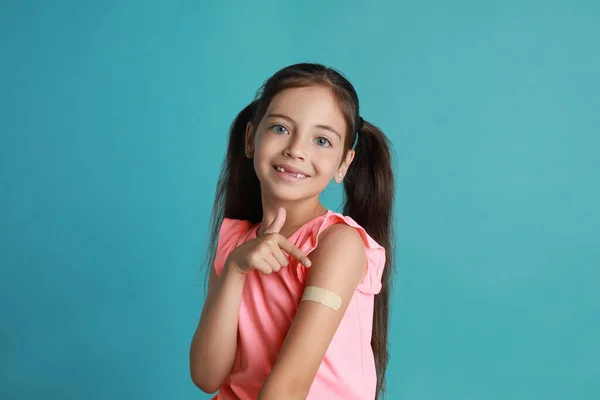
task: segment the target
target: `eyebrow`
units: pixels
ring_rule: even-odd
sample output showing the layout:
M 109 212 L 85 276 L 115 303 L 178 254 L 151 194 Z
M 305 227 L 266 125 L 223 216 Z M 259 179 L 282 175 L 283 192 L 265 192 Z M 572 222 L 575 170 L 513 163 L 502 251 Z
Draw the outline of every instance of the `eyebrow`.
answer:
M 266 118 L 281 118 L 289 121 L 294 124 L 296 124 L 296 122 L 290 117 L 283 114 L 272 113 L 268 114 Z M 342 137 L 336 130 L 335 130 L 331 127 L 327 125 L 319 124 L 318 124 L 314 126 L 316 127 L 325 130 L 329 131 L 337 135 L 340 139 L 341 141 Z

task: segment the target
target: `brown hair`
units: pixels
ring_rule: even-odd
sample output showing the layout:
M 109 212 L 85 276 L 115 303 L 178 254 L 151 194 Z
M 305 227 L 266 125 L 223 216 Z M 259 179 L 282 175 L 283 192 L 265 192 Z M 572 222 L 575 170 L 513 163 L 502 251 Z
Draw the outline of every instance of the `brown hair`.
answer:
M 392 219 L 393 202 L 395 192 L 390 150 L 391 144 L 381 130 L 360 118 L 358 96 L 352 84 L 337 71 L 319 64 L 302 63 L 284 68 L 268 79 L 258 92 L 255 99 L 238 114 L 230 128 L 227 153 L 220 174 L 212 214 L 209 259 L 213 262 L 222 218 L 248 220 L 255 224 L 262 220 L 262 207 L 260 185 L 251 160 L 245 156 L 245 130 L 248 122 L 258 125 L 273 98 L 284 89 L 300 87 L 321 86 L 329 88 L 338 101 L 346 121 L 347 133 L 345 142 L 346 152 L 356 143 L 355 149 L 356 153 L 344 180 L 344 197 L 343 214 L 349 216 L 364 228 L 372 238 L 386 249 L 386 262 L 382 278 L 382 289 L 375 297 L 374 319 L 371 344 L 376 362 L 378 397 L 385 389 L 385 373 L 388 362 L 389 299 L 393 272 L 394 238 Z

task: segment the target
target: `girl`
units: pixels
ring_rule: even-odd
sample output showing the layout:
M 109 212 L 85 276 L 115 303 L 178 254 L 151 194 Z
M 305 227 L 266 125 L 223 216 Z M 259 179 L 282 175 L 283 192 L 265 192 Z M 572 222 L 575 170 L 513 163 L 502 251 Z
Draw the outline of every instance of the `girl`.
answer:
M 391 218 L 394 191 L 389 142 L 381 131 L 360 117 L 358 97 L 351 83 L 335 70 L 316 64 L 298 64 L 282 69 L 266 82 L 254 101 L 238 114 L 231 128 L 227 155 L 219 181 L 213 213 L 212 248 L 216 250 L 212 259 L 207 296 L 191 346 L 190 365 L 192 379 L 199 388 L 208 393 L 219 391 L 213 400 L 374 399 L 382 392 L 388 359 L 387 347 L 392 245 L 393 241 Z M 319 196 L 332 179 L 344 183 L 345 199 L 343 214 L 328 210 L 320 203 Z

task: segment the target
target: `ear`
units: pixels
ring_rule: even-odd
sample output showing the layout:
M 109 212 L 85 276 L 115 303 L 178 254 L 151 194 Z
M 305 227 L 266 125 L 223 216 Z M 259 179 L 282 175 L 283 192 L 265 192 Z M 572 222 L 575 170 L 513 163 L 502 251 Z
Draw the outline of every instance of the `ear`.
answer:
M 341 183 L 347 173 L 348 170 L 353 160 L 355 155 L 355 151 L 352 149 L 350 150 L 349 150 L 344 158 L 341 163 L 336 174 L 335 179 L 337 183 Z
M 254 153 L 254 131 L 253 126 L 251 122 L 248 122 L 247 124 L 245 136 L 245 151 L 246 157 L 251 158 L 253 157 Z

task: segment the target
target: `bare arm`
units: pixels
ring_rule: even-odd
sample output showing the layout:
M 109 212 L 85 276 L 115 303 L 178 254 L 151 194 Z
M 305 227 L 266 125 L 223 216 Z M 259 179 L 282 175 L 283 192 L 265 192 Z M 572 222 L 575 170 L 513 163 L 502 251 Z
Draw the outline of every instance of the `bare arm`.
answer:
M 287 266 L 289 262 L 282 249 L 306 265 L 310 265 L 310 260 L 295 246 L 278 233 L 285 223 L 286 214 L 285 209 L 280 208 L 275 218 L 260 237 L 247 241 L 229 254 L 220 277 L 212 270 L 210 275 L 208 295 L 201 316 L 199 324 L 193 338 L 190 353 L 190 368 L 192 380 L 203 392 L 214 393 L 221 387 L 232 369 L 237 352 L 238 319 L 246 273 L 254 269 L 264 274 L 274 273 Z
M 190 371 L 193 382 L 203 391 L 209 393 L 214 393 L 220 388 L 232 369 L 237 351 L 238 318 L 245 278 L 244 274 L 229 262 L 225 265 L 220 279 L 213 268 L 209 278 L 208 294 L 203 308 L 198 326 L 193 337 L 190 352 Z
M 318 369 L 351 299 L 358 285 L 365 274 L 367 265 L 364 245 L 359 233 L 353 228 L 339 223 L 327 229 L 321 235 L 319 246 L 311 255 L 312 266 L 308 271 L 307 286 L 316 286 L 338 294 L 342 299 L 341 307 L 336 310 L 312 301 L 302 301 L 276 362 L 261 391 L 258 400 L 269 400 L 284 399 L 293 400 L 306 398 Z

